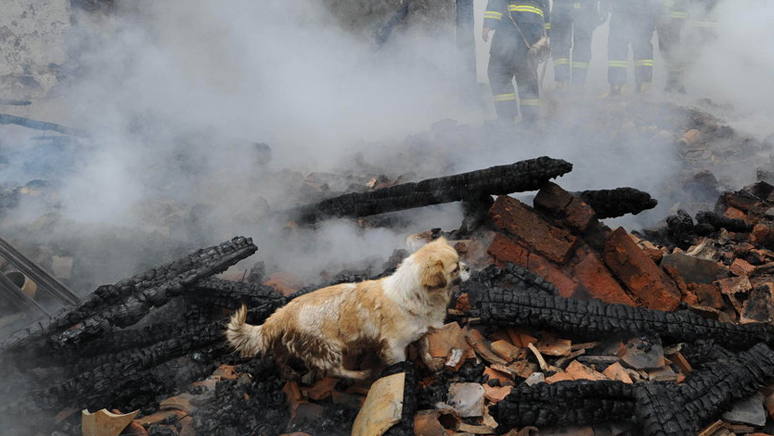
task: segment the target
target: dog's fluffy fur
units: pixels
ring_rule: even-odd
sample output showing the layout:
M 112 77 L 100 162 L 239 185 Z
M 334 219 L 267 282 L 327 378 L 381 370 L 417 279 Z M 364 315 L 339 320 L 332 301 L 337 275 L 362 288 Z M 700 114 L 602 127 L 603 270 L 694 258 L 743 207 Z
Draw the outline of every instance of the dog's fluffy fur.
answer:
M 322 371 L 334 376 L 358 379 L 370 377 L 370 372 L 346 369 L 342 366 L 345 353 L 360 349 L 375 349 L 382 363 L 389 365 L 406 359 L 406 347 L 433 329 L 442 328 L 451 295 L 451 286 L 467 279 L 470 275 L 465 265 L 459 261 L 458 253 L 443 237 L 426 245 L 402 262 L 393 275 L 382 279 L 336 285 L 314 291 L 296 298 L 269 317 L 263 325 L 255 326 L 246 323 L 246 310 L 244 306 L 231 317 L 226 333 L 229 343 L 245 357 L 261 355 L 271 350 L 287 377 L 293 375 L 288 364 L 289 358 L 298 357 L 310 369 Z

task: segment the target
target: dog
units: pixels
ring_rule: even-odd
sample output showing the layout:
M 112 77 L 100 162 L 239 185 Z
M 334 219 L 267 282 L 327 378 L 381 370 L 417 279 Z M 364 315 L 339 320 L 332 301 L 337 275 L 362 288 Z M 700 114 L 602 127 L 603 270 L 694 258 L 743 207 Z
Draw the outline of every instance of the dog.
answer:
M 300 359 L 308 369 L 335 377 L 362 380 L 374 376 L 373 371 L 346 369 L 343 365 L 345 355 L 361 350 L 375 350 L 382 364 L 389 365 L 406 360 L 406 347 L 431 331 L 442 328 L 451 296 L 452 286 L 468 279 L 470 274 L 466 265 L 460 261 L 457 251 L 443 238 L 438 238 L 419 249 L 401 263 L 392 275 L 381 279 L 335 285 L 317 290 L 296 298 L 270 316 L 263 325 L 255 326 L 246 323 L 247 308 L 243 306 L 231 317 L 226 333 L 228 341 L 243 357 L 252 357 L 272 352 L 286 379 L 296 379 L 299 375 L 288 365 L 292 358 Z M 422 349 L 421 356 L 428 363 L 429 353 Z

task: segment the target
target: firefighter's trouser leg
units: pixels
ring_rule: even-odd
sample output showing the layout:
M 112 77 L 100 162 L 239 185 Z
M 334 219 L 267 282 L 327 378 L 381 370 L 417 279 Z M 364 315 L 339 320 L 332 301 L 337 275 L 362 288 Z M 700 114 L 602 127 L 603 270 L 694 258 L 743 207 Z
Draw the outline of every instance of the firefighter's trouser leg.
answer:
M 644 83 L 651 83 L 653 75 L 653 48 L 652 39 L 655 27 L 655 20 L 645 16 L 633 21 L 634 29 L 632 45 L 635 69 L 635 81 L 637 84 Z
M 631 25 L 625 14 L 615 13 L 610 17 L 608 43 L 608 83 L 612 85 L 622 85 L 626 83 L 627 79 L 627 71 L 628 49 L 630 39 L 629 34 L 630 30 L 627 26 Z
M 592 37 L 595 25 L 591 20 L 583 19 L 575 19 L 573 25 L 573 36 L 572 67 L 572 83 L 581 84 L 585 83 L 591 57 Z
M 515 71 L 515 76 L 519 92 L 519 99 L 522 118 L 522 122 L 526 124 L 534 124 L 539 120 L 541 107 L 537 66 L 532 62 L 526 61 L 518 64 Z
M 681 40 L 681 33 L 686 19 L 679 17 L 672 17 L 668 23 L 658 28 L 659 49 L 666 63 L 668 75 L 667 82 L 667 88 L 678 88 L 682 86 L 682 79 L 684 68 L 684 58 L 685 54 L 682 49 Z M 679 11 L 672 14 L 678 13 L 683 14 Z
M 559 11 L 552 16 L 551 31 L 551 41 L 553 60 L 555 81 L 560 82 L 569 82 L 571 73 L 570 70 L 570 51 L 572 43 L 573 27 L 573 23 L 570 14 L 565 11 Z
M 493 93 L 494 103 L 498 118 L 505 124 L 514 124 L 517 113 L 517 100 L 515 91 L 512 82 L 514 71 L 508 60 L 494 54 L 490 58 L 488 69 L 489 82 Z

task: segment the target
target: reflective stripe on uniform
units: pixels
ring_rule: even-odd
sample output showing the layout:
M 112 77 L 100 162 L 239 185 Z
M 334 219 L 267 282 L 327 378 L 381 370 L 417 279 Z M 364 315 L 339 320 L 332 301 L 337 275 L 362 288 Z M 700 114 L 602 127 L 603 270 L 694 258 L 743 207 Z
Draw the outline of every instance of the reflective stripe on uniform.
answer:
M 550 30 L 551 29 L 551 25 L 550 22 L 546 22 L 545 24 L 545 28 L 546 30 Z
M 489 18 L 490 19 L 501 20 L 503 15 L 503 13 L 494 11 L 486 11 L 484 15 L 485 19 Z
M 627 61 L 618 61 L 612 60 L 614 61 L 609 61 L 609 67 L 619 67 L 626 68 L 627 66 Z
M 670 18 L 683 19 L 687 19 L 688 15 L 688 12 L 672 11 L 670 15 L 672 17 Z
M 516 94 L 514 93 L 509 93 L 505 94 L 496 94 L 493 96 L 495 102 L 510 101 L 516 100 Z
M 581 3 L 577 2 L 575 3 L 574 4 L 574 8 L 576 9 L 580 9 L 581 7 Z
M 568 65 L 569 63 L 569 59 L 567 58 L 558 58 L 554 60 L 554 65 Z
M 589 63 L 587 62 L 574 62 L 576 61 L 572 62 L 572 67 L 575 68 L 587 68 L 589 67 Z
M 540 99 L 521 99 L 520 101 L 521 105 L 526 106 L 540 106 Z
M 545 16 L 542 10 L 536 7 L 527 5 L 509 5 L 507 10 L 514 12 L 529 12 L 537 14 L 541 16 Z
M 634 62 L 635 66 L 639 67 L 642 66 L 648 66 L 652 67 L 654 64 L 653 60 L 651 59 L 641 59 L 639 60 L 635 60 Z

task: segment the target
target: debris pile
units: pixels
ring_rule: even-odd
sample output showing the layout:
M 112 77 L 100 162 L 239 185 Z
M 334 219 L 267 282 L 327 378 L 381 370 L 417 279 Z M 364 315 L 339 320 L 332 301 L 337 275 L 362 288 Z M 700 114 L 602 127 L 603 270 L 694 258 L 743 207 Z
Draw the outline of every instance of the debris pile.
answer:
M 605 226 L 599 219 L 653 208 L 656 202 L 645 193 L 630 188 L 570 193 L 549 180 L 570 170 L 570 164 L 546 157 L 502 167 L 533 172 L 526 179 L 540 188 L 531 206 L 505 194 L 465 211 L 476 216 L 471 225 L 448 233 L 436 230 L 414 235 L 412 241 L 445 235 L 476 272 L 456 290 L 445 326 L 423 339 L 441 371 L 425 368 L 412 347 L 409 361 L 390 367 L 374 382 L 304 378 L 299 382 L 282 380 L 270 357 L 243 362 L 225 345 L 223 330 L 228 313 L 243 303 L 250 307 L 248 321 L 257 324 L 290 299 L 325 285 L 389 275 L 406 253 L 397 251 L 380 274 L 345 270 L 321 283 L 304 283 L 287 271 L 266 278 L 258 266 L 239 275 L 249 281 L 229 281 L 212 276 L 258 250 L 249 239 L 237 238 L 95 291 L 89 298 L 1 343 L 2 373 L 0 414 L 12 431 L 77 435 L 86 430 L 86 415 L 79 412 L 106 409 L 118 415 L 140 410 L 123 433 L 157 435 L 273 435 L 298 432 L 314 435 L 373 435 L 528 434 L 538 428 L 541 434 L 693 434 L 709 426 L 704 434 L 753 433 L 774 428 L 763 407 L 774 402 L 774 328 L 771 323 L 774 245 L 774 187 L 764 182 L 720 195 L 716 209 L 698 214 L 695 221 L 684 211 L 668 219 L 663 226 L 635 234 Z M 422 185 L 444 190 L 446 181 L 463 180 L 454 190 L 482 197 L 498 192 L 470 188 L 498 182 L 462 175 L 405 185 L 420 193 Z M 407 188 L 399 184 L 367 192 L 377 209 L 398 199 Z M 373 366 L 373 355 L 351 356 L 350 366 Z M 324 200 L 325 205 L 347 204 L 348 195 Z M 538 177 L 542 165 L 565 169 Z M 42 417 L 33 423 L 14 418 L 31 414 Z M 503 177 L 520 177 L 502 169 Z

